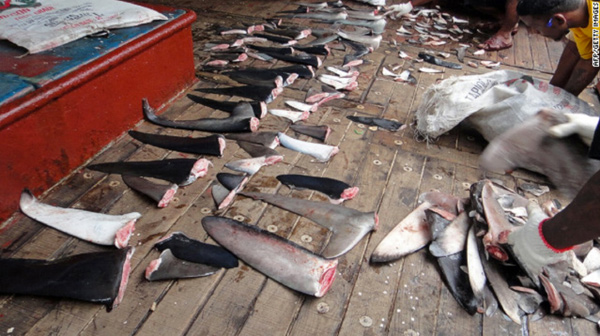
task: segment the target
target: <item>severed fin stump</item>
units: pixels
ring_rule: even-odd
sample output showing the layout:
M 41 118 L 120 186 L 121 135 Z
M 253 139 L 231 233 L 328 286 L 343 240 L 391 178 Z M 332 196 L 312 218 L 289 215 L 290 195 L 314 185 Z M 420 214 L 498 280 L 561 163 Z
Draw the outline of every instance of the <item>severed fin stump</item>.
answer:
M 158 241 L 154 246 L 161 251 L 170 249 L 174 256 L 180 259 L 196 263 L 205 264 L 217 267 L 232 268 L 238 266 L 238 261 L 236 257 L 228 251 L 220 246 L 208 244 L 199 241 L 188 237 L 182 232 L 175 232 L 170 235 Z
M 179 259 L 174 256 L 170 249 L 166 249 L 161 253 L 160 257 L 150 262 L 149 266 L 146 268 L 145 275 L 146 279 L 150 281 L 164 280 L 202 277 L 214 274 L 221 268 L 218 267 L 191 262 Z
M 197 179 L 206 175 L 208 168 L 213 163 L 203 158 L 201 159 L 171 159 L 148 161 L 111 162 L 95 164 L 87 166 L 88 169 L 104 172 L 104 173 L 150 177 L 165 180 L 183 186 L 190 184 Z
M 159 208 L 163 208 L 167 206 L 173 198 L 178 188 L 178 184 L 158 184 L 144 178 L 130 175 L 123 175 L 122 178 L 126 185 L 135 190 L 147 196 L 156 201 Z
M 269 147 L 260 144 L 239 140 L 237 142 L 240 147 L 254 158 L 259 157 L 279 156 L 280 154 L 275 150 Z
M 328 126 L 324 125 L 319 126 L 303 125 L 291 125 L 290 128 L 296 132 L 301 134 L 310 136 L 323 142 L 325 142 L 331 132 L 331 130 Z
M 211 237 L 253 268 L 274 280 L 292 289 L 311 296 L 322 297 L 328 291 L 335 277 L 338 259 L 327 260 L 281 237 L 256 227 L 224 217 L 209 216 L 202 219 L 202 225 Z
M 26 189 L 21 193 L 20 204 L 20 209 L 27 216 L 48 226 L 65 233 L 78 238 L 95 244 L 104 245 L 113 245 L 119 248 L 123 248 L 127 245 L 131 235 L 134 230 L 136 220 L 141 217 L 140 213 L 134 212 L 121 215 L 112 215 L 88 211 L 79 209 L 65 208 L 49 205 L 38 201 L 30 191 Z
M 131 137 L 144 143 L 158 147 L 181 152 L 195 154 L 203 155 L 222 156 L 224 150 L 226 146 L 226 142 L 224 136 L 220 135 L 212 135 L 205 137 L 189 137 L 173 136 L 157 134 L 145 133 L 132 130 L 128 132 Z
M 331 203 L 335 204 L 339 204 L 346 200 L 349 200 L 356 196 L 359 190 L 359 187 L 353 187 L 346 183 L 335 179 L 294 174 L 289 174 L 283 175 L 276 176 L 278 180 L 290 188 L 305 189 L 315 190 L 327 195 Z
M 0 258 L 0 268 L 2 272 L 0 279 L 0 293 L 12 295 L 12 294 L 48 296 L 73 299 L 104 304 L 109 311 L 116 307 L 123 299 L 131 268 L 130 260 L 135 248 L 81 254 L 55 260 L 24 259 Z

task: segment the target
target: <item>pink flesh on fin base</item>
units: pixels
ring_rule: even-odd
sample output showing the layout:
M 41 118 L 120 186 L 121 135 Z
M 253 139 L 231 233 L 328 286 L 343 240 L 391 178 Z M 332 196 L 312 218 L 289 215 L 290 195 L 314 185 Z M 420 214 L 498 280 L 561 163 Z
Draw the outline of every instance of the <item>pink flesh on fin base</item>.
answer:
M 349 200 L 353 198 L 358 194 L 359 190 L 359 188 L 357 187 L 351 187 L 344 190 L 341 195 L 341 198 L 345 200 Z
M 159 208 L 163 208 L 167 206 L 173 198 L 179 186 L 175 185 L 170 189 L 168 190 L 167 191 L 163 196 L 158 205 Z
M 129 241 L 131 235 L 135 229 L 135 225 L 136 219 L 132 219 L 134 220 L 129 221 L 125 226 L 118 230 L 115 236 L 115 241 L 114 243 L 116 247 L 120 249 L 126 247 Z
M 158 259 L 152 260 L 149 264 L 145 271 L 145 278 L 148 280 L 150 280 L 150 278 L 153 272 L 155 272 L 159 267 L 162 261 L 159 257 Z
M 191 174 L 192 175 L 196 178 L 200 178 L 206 175 L 209 166 L 212 166 L 212 164 L 209 160 L 205 159 L 200 159 L 198 160 L 197 160 L 192 169 Z
M 327 290 L 328 291 L 332 284 L 335 278 L 336 269 L 337 265 L 337 261 L 335 264 L 324 272 L 319 281 L 320 286 L 319 291 L 314 295 L 317 297 L 321 297 L 326 294 Z
M 224 138 L 220 137 L 218 139 L 219 146 L 219 150 L 220 156 L 222 156 L 224 151 L 226 147 L 226 142 Z
M 252 117 L 250 121 L 250 128 L 251 132 L 256 132 L 259 126 L 259 122 L 260 123 L 258 118 Z
M 114 300 L 111 308 L 114 308 L 119 305 L 122 300 L 124 296 L 129 277 L 131 269 L 131 258 L 136 248 L 131 248 L 126 257 L 123 267 L 122 275 L 119 289 L 118 294 L 115 300 Z

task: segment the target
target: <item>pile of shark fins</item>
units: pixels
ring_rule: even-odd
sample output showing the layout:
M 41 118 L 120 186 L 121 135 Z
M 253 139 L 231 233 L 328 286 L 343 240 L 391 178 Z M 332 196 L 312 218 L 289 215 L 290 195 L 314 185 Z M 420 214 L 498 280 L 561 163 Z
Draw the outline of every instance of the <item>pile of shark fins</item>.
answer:
M 507 239 L 510 233 L 521 228 L 527 220 L 526 207 L 528 200 L 514 191 L 489 180 L 483 180 L 471 185 L 469 199 L 461 199 L 454 196 L 435 191 L 423 193 L 419 198 L 420 204 L 393 229 L 377 246 L 370 257 L 370 263 L 389 263 L 427 246 L 430 254 L 435 257 L 443 278 L 449 290 L 457 301 L 469 314 L 484 313 L 489 316 L 494 314 L 499 305 L 510 319 L 520 325 L 527 317 L 531 322 L 541 318 L 548 313 L 585 318 L 597 324 L 598 319 L 593 315 L 600 311 L 600 252 L 597 248 L 582 253 L 587 256 L 583 263 L 573 253 L 568 260 L 547 266 L 537 279 L 531 279 L 520 265 L 511 258 L 510 246 Z

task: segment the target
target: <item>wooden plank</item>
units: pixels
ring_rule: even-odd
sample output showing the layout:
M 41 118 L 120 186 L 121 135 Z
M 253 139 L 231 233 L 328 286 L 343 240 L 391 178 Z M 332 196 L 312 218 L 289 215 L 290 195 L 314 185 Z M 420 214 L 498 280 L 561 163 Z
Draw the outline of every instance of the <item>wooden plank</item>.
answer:
M 143 301 L 139 310 L 146 310 L 146 316 L 138 322 L 137 332 L 144 335 L 175 335 L 184 334 L 187 327 L 196 315 L 197 311 L 209 297 L 211 292 L 223 275 L 224 269 L 213 275 L 195 279 L 185 279 L 169 281 L 161 281 L 149 286 L 155 287 L 148 297 L 153 300 L 147 307 L 148 300 Z M 178 230 L 192 238 L 212 244 L 217 244 L 210 239 L 199 223 L 204 216 L 211 215 L 214 204 L 210 192 L 205 191 L 192 206 L 170 229 L 167 235 Z M 144 266 L 159 255 L 159 251 L 151 251 L 140 265 Z M 157 307 L 152 310 L 154 303 Z
M 239 333 L 250 335 L 260 333 L 265 330 L 269 330 L 274 334 L 285 334 L 289 326 L 293 321 L 303 303 L 311 298 L 293 292 L 269 279 L 258 297 L 252 313 Z M 313 251 L 319 251 L 327 235 L 327 231 L 304 218 L 300 218 L 294 226 L 285 225 L 285 236 L 296 243 Z M 358 166 L 346 164 L 349 161 L 337 156 L 324 170 L 327 176 L 344 180 L 351 180 L 358 170 Z M 366 144 L 344 141 L 343 144 L 348 146 L 341 146 L 339 155 L 366 154 Z M 333 125 L 329 120 L 342 118 L 345 112 L 334 109 L 323 122 L 326 124 Z M 314 163 L 312 169 L 301 168 L 297 167 L 293 170 L 300 170 L 303 174 L 314 175 L 319 175 L 323 173 Z M 344 135 L 341 127 L 337 127 L 337 137 L 330 142 L 334 144 L 339 143 Z M 311 193 L 307 191 L 294 191 L 292 197 L 310 197 Z M 275 220 L 266 222 L 275 224 L 278 228 L 277 233 L 282 232 L 282 225 L 288 221 L 279 221 Z M 311 199 L 316 200 L 323 197 L 313 193 Z M 286 211 L 276 211 L 284 213 L 279 213 L 279 219 L 286 215 Z M 265 221 L 265 215 L 261 221 L 261 226 Z M 347 130 L 347 121 L 344 126 Z M 307 159 L 303 157 L 300 161 Z M 326 198 L 321 200 L 327 202 Z M 287 320 L 287 323 L 280 323 Z
M 425 248 L 404 258 L 402 272 L 398 288 L 398 294 L 395 305 L 396 312 L 391 321 L 390 332 L 395 333 L 403 331 L 412 331 L 422 334 L 439 334 L 437 328 L 443 328 L 436 320 L 442 317 L 437 316 L 431 323 L 427 323 L 428 317 L 440 314 L 443 308 L 444 298 L 440 296 L 440 291 L 445 285 L 442 281 L 435 259 L 431 257 L 426 247 Z M 455 174 L 453 164 L 437 160 L 427 159 L 423 161 L 424 167 L 421 174 L 421 180 L 418 193 L 436 189 L 445 192 L 450 192 Z M 418 204 L 414 203 L 411 208 L 415 208 Z M 416 168 L 409 165 L 403 165 L 407 167 Z
M 334 334 L 339 328 L 339 324 L 344 315 L 344 311 L 361 266 L 364 261 L 365 248 L 370 238 L 365 237 L 349 252 L 339 258 L 338 273 L 334 282 L 326 296 L 322 298 L 307 300 L 301 309 L 289 333 L 293 335 L 322 334 Z M 352 201 L 352 208 L 362 211 L 372 211 L 377 209 L 383 192 L 394 157 L 395 151 L 385 147 L 371 144 L 369 151 L 362 167 L 357 185 L 361 188 L 360 195 Z M 329 307 L 325 313 L 319 313 L 319 307 Z
M 98 313 L 95 317 L 93 326 L 89 325 L 84 329 L 83 334 L 113 334 L 118 331 L 129 330 L 133 331 L 146 316 L 147 310 L 138 307 L 150 307 L 157 297 L 153 296 L 162 293 L 155 288 L 161 288 L 159 283 L 149 283 L 142 278 L 146 265 L 155 255 L 150 258 L 146 257 L 152 248 L 154 243 L 168 231 L 178 218 L 188 211 L 199 197 L 205 192 L 218 171 L 215 167 L 221 167 L 234 154 L 230 152 L 220 158 L 211 158 L 214 167 L 210 168 L 206 176 L 187 187 L 177 194 L 178 199 L 177 206 L 172 207 L 161 210 L 154 208 L 150 209 L 146 215 L 147 220 L 142 222 L 140 229 L 147 235 L 138 241 L 138 252 L 134 255 L 132 263 L 134 267 L 131 277 L 135 281 L 132 287 L 128 286 L 126 294 L 133 292 L 133 297 L 137 297 L 141 300 L 123 302 L 120 308 L 121 315 Z M 200 215 L 200 209 L 197 209 L 196 218 Z M 175 153 L 171 155 L 177 156 L 181 153 Z M 188 111 L 192 114 L 196 111 Z M 126 325 L 120 325 L 126 321 Z M 191 217 L 195 214 L 190 212 Z
M 241 330 L 253 330 L 262 328 L 263 323 L 272 323 L 273 315 L 277 315 L 278 319 L 287 320 L 291 322 L 295 315 L 297 303 L 302 296 L 266 278 L 252 269 L 251 275 L 256 282 L 263 283 L 264 288 L 256 288 L 256 291 L 247 291 L 240 289 L 246 293 L 243 298 L 234 300 L 249 304 L 256 300 L 254 311 L 250 316 L 240 317 L 236 326 L 226 327 L 225 333 L 234 333 L 237 328 L 244 328 Z M 257 225 L 265 229 L 271 225 L 276 225 L 277 233 L 287 238 L 292 231 L 298 216 L 277 208 L 270 206 L 260 218 L 260 222 Z M 311 163 L 312 159 L 305 155 L 286 150 L 290 153 L 282 151 L 286 157 L 286 162 L 296 165 L 297 169 L 312 175 L 317 175 L 326 165 Z M 213 321 L 212 312 L 205 313 L 201 312 L 190 328 L 190 332 L 199 333 L 209 332 L 218 328 L 222 328 L 221 323 L 228 323 L 228 321 Z M 328 142 L 335 144 L 340 142 L 349 121 L 341 118 L 340 111 L 324 114 L 329 118 L 327 122 L 333 129 L 332 137 Z M 249 216 L 248 212 L 243 211 L 242 207 L 251 207 L 262 202 L 246 200 L 243 204 L 236 200 L 237 209 L 235 214 Z M 223 298 L 229 297 L 230 293 L 221 293 L 217 287 L 214 301 L 220 300 L 213 305 L 219 305 Z M 272 297 L 278 297 L 291 298 L 288 300 L 277 300 L 273 302 Z M 341 153 L 339 153 L 329 162 L 334 162 Z M 340 120 L 336 123 L 330 123 L 329 119 Z M 274 178 L 269 177 L 276 182 L 273 186 L 279 185 Z M 224 280 L 228 278 L 229 274 L 225 274 Z M 257 182 L 254 178 L 251 182 Z M 270 192 L 263 189 L 262 192 Z M 252 189 L 249 184 L 248 190 Z M 274 176 L 272 173 L 267 176 Z M 286 325 L 282 324 L 280 328 Z M 230 212 L 230 216 L 234 214 Z
M 532 52 L 533 69 L 544 72 L 552 73 L 553 69 L 545 40 L 546 38 L 541 35 L 535 33 L 529 28 L 527 31 Z
M 68 207 L 86 192 L 86 191 L 105 177 L 99 175 L 85 174 L 83 169 L 78 169 L 54 188 L 39 197 L 40 201 L 57 206 Z M 44 226 L 28 218 L 22 214 L 16 214 L 14 218 L 4 223 L 0 227 L 0 257 L 9 257 L 12 255 L 32 237 L 36 235 Z M 91 160 L 92 164 L 106 161 L 123 159 L 135 152 L 139 148 L 128 140 L 121 138 L 112 146 L 115 150 L 101 153 Z
M 481 334 L 482 328 L 482 314 L 470 315 L 463 309 L 449 291 L 445 284 L 441 290 L 436 332 L 439 334 L 474 335 Z M 467 197 L 469 193 L 464 182 L 465 177 L 460 172 L 469 171 L 473 173 L 477 173 L 476 171 L 459 165 L 447 166 L 447 164 L 439 167 L 433 178 L 438 180 L 441 175 L 444 180 L 451 178 L 451 194 L 461 197 Z
M 90 305 L 88 310 L 78 310 L 78 304 L 70 301 L 61 301 L 59 311 L 64 312 L 60 317 L 61 321 L 72 329 L 60 331 L 68 334 L 75 330 L 84 328 L 88 322 L 100 308 L 96 305 Z M 147 214 L 140 209 L 149 208 L 149 201 L 140 197 L 132 192 L 128 192 L 123 199 L 118 202 L 110 209 L 111 213 L 123 213 L 138 209 L 142 213 Z M 72 238 L 63 238 L 63 247 L 56 252 L 60 255 L 87 252 L 98 248 L 90 244 L 76 240 Z M 168 152 L 162 149 L 150 146 L 145 146 L 133 155 L 129 157 L 130 160 L 151 159 L 156 159 L 162 157 Z M 57 316 L 48 316 L 39 320 L 33 329 L 41 331 L 45 330 L 54 323 Z M 125 190 L 126 186 L 122 183 L 113 183 L 117 181 L 113 175 L 102 182 L 99 188 L 106 188 L 101 185 L 113 186 L 120 189 Z M 138 231 L 144 232 L 144 224 L 148 217 L 143 216 L 136 224 Z M 88 204 L 94 204 L 98 202 L 98 198 L 93 196 L 96 193 L 88 193 L 91 195 Z M 135 253 L 131 263 L 134 269 L 140 259 Z M 105 201 L 114 203 L 114 197 L 110 197 L 110 192 L 105 199 Z M 182 101 L 179 106 L 189 106 L 188 102 Z M 136 244 L 134 235 L 131 241 L 132 246 Z M 179 196 L 183 193 L 180 192 L 177 197 L 182 200 L 186 198 Z M 156 210 L 155 205 L 152 204 L 152 208 Z M 181 132 L 189 133 L 189 131 L 177 131 Z M 103 192 L 98 193 L 102 196 Z M 107 175 L 100 173 L 96 173 L 102 175 Z M 91 206 L 82 206 L 86 208 Z M 112 185 L 109 181 L 113 181 Z
M 365 261 L 360 267 L 360 271 L 350 298 L 346 312 L 340 328 L 340 335 L 351 335 L 360 333 L 377 334 L 387 334 L 390 330 L 388 325 L 394 321 L 391 316 L 399 314 L 394 310 L 395 295 L 398 291 L 397 284 L 402 271 L 403 260 L 383 265 L 369 264 L 368 260 L 374 249 L 379 243 L 399 221 L 411 211 L 417 196 L 417 192 L 420 181 L 421 169 L 417 168 L 423 163 L 423 157 L 407 153 L 398 152 L 379 210 L 380 225 L 377 231 L 372 234 L 364 257 Z M 404 169 L 404 165 L 416 168 L 409 171 Z M 402 160 L 402 164 L 398 164 L 398 160 Z
M 560 316 L 552 315 L 548 315 L 541 320 L 535 322 L 529 323 L 529 330 L 531 335 L 573 335 L 571 324 L 571 318 L 564 318 Z
M 515 54 L 515 66 L 524 68 L 529 69 L 533 69 L 534 64 L 532 54 L 531 47 L 528 34 L 517 34 L 513 36 L 513 46 Z

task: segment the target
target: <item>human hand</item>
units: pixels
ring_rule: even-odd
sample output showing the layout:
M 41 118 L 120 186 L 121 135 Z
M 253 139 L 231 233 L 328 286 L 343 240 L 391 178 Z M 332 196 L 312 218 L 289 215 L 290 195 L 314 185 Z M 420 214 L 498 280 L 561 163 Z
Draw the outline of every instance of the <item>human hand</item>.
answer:
M 598 125 L 599 117 L 586 115 L 581 113 L 565 113 L 564 115 L 568 118 L 568 122 L 554 126 L 549 129 L 550 134 L 556 137 L 565 137 L 574 134 L 578 134 L 580 137 L 588 146 L 591 145 L 596 127 Z
M 525 225 L 521 229 L 511 232 L 508 237 L 508 244 L 516 260 L 521 267 L 534 282 L 539 286 L 539 279 L 538 277 L 541 272 L 543 267 L 566 259 L 567 255 L 563 252 L 555 252 L 543 238 L 540 226 L 548 218 L 538 204 L 530 200 L 527 206 L 528 219 Z

